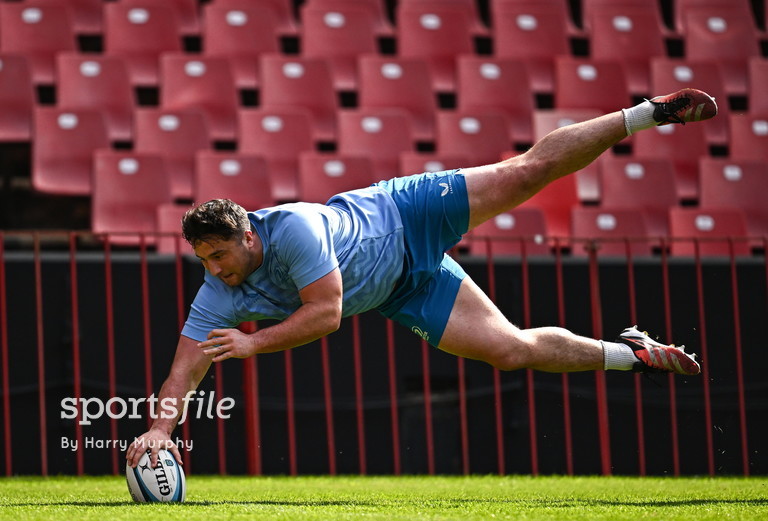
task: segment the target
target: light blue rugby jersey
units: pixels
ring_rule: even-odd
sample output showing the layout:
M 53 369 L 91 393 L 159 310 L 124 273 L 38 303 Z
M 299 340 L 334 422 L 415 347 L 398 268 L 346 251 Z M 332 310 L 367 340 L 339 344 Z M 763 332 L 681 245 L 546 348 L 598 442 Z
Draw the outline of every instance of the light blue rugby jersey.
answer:
M 198 341 L 205 340 L 212 329 L 235 327 L 243 321 L 266 319 L 285 319 L 301 305 L 299 290 L 339 267 L 343 283 L 343 316 L 348 316 L 375 308 L 386 300 L 402 272 L 404 251 L 402 222 L 397 208 L 389 193 L 380 187 L 374 186 L 340 194 L 330 199 L 326 205 L 306 203 L 292 203 L 248 213 L 249 217 L 263 245 L 263 263 L 240 286 L 230 287 L 206 270 L 204 281 L 193 303 L 182 334 Z

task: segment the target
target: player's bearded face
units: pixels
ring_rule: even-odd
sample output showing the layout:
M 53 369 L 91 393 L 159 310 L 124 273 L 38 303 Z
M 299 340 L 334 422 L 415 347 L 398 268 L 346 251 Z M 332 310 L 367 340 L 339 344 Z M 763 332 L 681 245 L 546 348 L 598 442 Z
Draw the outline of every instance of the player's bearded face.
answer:
M 224 240 L 213 239 L 207 242 L 199 242 L 194 249 L 195 253 L 201 261 L 206 270 L 229 286 L 236 286 L 242 283 L 256 268 L 252 251 L 249 247 L 249 238 L 240 239 Z

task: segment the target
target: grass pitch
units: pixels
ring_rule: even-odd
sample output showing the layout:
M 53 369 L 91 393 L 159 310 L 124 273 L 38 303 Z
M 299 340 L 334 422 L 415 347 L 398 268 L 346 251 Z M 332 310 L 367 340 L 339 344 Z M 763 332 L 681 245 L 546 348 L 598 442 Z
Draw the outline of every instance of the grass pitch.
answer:
M 426 477 L 422 476 L 386 477 L 225 477 L 196 475 L 188 478 L 187 502 L 183 504 L 140 504 L 132 503 L 123 477 L 24 477 L 0 478 L 0 519 L 27 520 L 107 520 L 154 521 L 158 519 L 211 520 L 223 519 L 264 520 L 268 519 L 303 520 L 489 520 L 494 519 L 555 520 L 592 520 L 645 519 L 698 521 L 732 519 L 753 520 L 768 519 L 768 477 L 734 478 L 525 477 L 519 476 Z

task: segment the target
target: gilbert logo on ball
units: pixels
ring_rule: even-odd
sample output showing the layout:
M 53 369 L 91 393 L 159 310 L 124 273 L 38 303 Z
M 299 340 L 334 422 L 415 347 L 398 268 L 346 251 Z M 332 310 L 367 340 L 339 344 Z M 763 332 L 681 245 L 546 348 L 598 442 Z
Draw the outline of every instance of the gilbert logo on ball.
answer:
M 181 502 L 185 500 L 186 490 L 185 475 L 183 469 L 179 466 L 174 457 L 168 450 L 161 449 L 158 454 L 157 466 L 151 468 L 149 453 L 145 453 L 140 460 L 136 468 L 132 468 L 129 464 L 126 464 L 126 478 L 129 491 L 135 502 Z

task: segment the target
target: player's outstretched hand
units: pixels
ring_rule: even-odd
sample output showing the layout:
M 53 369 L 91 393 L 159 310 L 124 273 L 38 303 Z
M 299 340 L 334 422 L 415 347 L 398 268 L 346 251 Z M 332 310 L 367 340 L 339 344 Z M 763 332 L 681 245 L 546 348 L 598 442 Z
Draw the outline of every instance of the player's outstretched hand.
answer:
M 179 465 L 183 465 L 181 458 L 180 452 L 167 433 L 159 429 L 151 429 L 137 438 L 131 444 L 126 452 L 126 459 L 130 466 L 134 468 L 137 466 L 143 454 L 149 450 L 150 452 L 150 460 L 152 469 L 157 465 L 158 453 L 160 449 L 164 448 L 170 451 L 174 456 Z
M 208 334 L 208 340 L 198 344 L 198 347 L 202 349 L 204 354 L 213 356 L 212 361 L 219 362 L 229 358 L 246 358 L 255 354 L 254 348 L 251 336 L 236 329 L 215 329 Z

